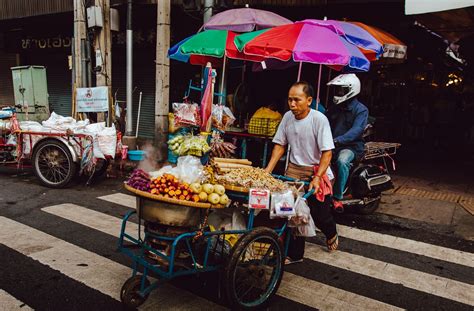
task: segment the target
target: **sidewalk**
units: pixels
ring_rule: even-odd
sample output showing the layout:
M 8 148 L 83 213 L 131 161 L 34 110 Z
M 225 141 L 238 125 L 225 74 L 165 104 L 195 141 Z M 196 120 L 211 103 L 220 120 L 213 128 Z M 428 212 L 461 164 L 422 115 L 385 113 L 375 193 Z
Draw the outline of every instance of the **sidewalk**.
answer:
M 401 169 L 392 175 L 395 189 L 389 192 L 384 193 L 381 204 L 377 212 L 395 216 L 449 227 L 454 233 L 466 239 L 474 241 L 474 163 L 470 162 L 458 163 L 446 160 L 445 166 L 433 162 L 424 164 L 416 163 L 402 163 L 407 166 Z M 453 165 L 448 168 L 447 162 Z

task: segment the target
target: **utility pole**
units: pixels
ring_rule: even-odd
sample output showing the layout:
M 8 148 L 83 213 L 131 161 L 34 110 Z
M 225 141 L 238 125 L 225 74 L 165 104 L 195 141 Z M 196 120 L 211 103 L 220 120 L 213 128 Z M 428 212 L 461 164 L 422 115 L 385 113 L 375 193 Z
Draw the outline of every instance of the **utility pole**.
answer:
M 127 108 L 126 121 L 126 136 L 133 136 L 133 121 L 132 117 L 133 101 L 133 52 L 133 38 L 132 17 L 133 19 L 132 11 L 133 7 L 132 0 L 127 0 L 127 14 L 126 37 L 126 104 Z
M 94 45 L 96 60 L 96 64 L 99 64 L 96 69 L 96 86 L 108 86 L 109 90 L 109 94 L 111 94 L 112 76 L 112 66 L 111 43 L 110 13 L 110 0 L 95 0 L 95 5 L 100 7 L 102 11 L 103 22 L 103 26 L 95 36 Z M 97 122 L 104 121 L 104 113 L 97 113 Z M 111 107 L 109 103 L 109 112 Z
M 77 88 L 86 86 L 84 82 L 86 78 L 85 64 L 85 60 L 86 56 L 84 52 L 84 48 L 86 44 L 86 32 L 85 9 L 82 0 L 74 0 L 74 40 L 73 59 L 74 81 L 74 86 Z M 72 106 L 72 114 L 75 118 L 76 111 L 76 107 Z M 75 92 L 75 88 L 73 87 L 73 92 Z
M 204 24 L 207 23 L 212 16 L 213 10 L 214 0 L 204 0 L 204 5 L 203 22 Z
M 155 107 L 155 144 L 159 150 L 158 155 L 158 161 L 162 161 L 166 159 L 167 151 L 168 117 L 169 109 L 169 60 L 167 56 L 167 52 L 170 47 L 170 21 L 171 7 L 170 0 L 159 0 L 157 3 L 157 24 L 156 57 L 156 92 L 155 96 L 156 100 Z

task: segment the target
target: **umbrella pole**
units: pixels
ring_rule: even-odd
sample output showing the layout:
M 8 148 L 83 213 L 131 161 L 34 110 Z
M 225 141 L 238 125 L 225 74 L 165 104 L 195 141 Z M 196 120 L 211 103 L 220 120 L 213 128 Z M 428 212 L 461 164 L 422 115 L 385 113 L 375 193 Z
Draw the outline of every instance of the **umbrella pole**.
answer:
M 326 107 L 328 107 L 329 95 L 328 89 L 326 92 L 326 99 L 325 104 L 326 102 Z M 332 81 L 331 80 L 332 69 L 330 68 L 329 67 L 328 78 L 328 82 Z
M 300 62 L 298 71 L 297 82 L 299 82 L 301 77 L 302 67 L 302 63 L 304 62 Z
M 226 67 L 227 59 L 225 53 L 224 55 L 223 62 L 223 66 L 220 84 L 220 89 L 219 91 L 221 95 L 219 95 L 219 100 L 218 102 L 220 106 L 222 103 L 223 96 L 220 96 L 224 94 L 224 88 L 226 71 Z
M 320 64 L 319 67 L 318 81 L 317 86 L 316 104 L 318 106 L 320 101 L 320 87 L 321 83 L 322 69 L 322 64 Z M 318 107 L 316 107 L 316 111 L 317 109 Z
M 287 169 L 289 164 L 289 159 L 291 148 L 292 147 L 288 146 L 286 154 L 285 171 L 285 173 Z M 303 62 L 300 62 L 298 72 L 297 82 L 299 82 L 301 78 L 302 66 Z

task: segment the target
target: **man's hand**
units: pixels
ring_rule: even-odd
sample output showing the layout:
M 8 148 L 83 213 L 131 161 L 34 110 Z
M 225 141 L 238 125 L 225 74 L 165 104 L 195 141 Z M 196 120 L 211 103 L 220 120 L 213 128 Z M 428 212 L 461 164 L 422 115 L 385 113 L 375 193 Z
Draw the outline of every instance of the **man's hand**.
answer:
M 265 171 L 266 172 L 270 174 L 272 173 L 272 169 L 268 166 L 264 169 Z
M 319 193 L 321 190 L 320 185 L 321 181 L 321 177 L 317 176 L 315 176 L 312 180 L 309 185 L 309 190 L 315 189 L 314 190 L 315 193 Z

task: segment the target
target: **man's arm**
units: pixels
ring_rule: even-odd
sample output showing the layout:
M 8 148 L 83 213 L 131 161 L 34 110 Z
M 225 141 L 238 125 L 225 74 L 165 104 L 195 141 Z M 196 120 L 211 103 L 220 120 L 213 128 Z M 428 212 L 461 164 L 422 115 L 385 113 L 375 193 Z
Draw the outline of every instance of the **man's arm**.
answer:
M 267 172 L 271 174 L 278 162 L 285 153 L 285 146 L 277 144 L 275 144 L 275 145 L 272 152 L 271 158 L 265 170 Z
M 328 151 L 323 151 L 321 157 L 318 170 L 313 178 L 312 182 L 310 183 L 309 188 L 310 190 L 314 188 L 315 192 L 318 192 L 320 188 L 320 183 L 322 179 L 322 177 L 326 172 L 331 162 L 332 154 L 332 150 L 326 150 Z
M 351 128 L 344 134 L 334 138 L 335 142 L 339 144 L 345 144 L 350 143 L 357 139 L 361 137 L 364 131 L 368 121 L 368 110 L 364 109 L 357 114 L 353 124 Z

